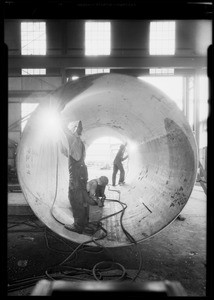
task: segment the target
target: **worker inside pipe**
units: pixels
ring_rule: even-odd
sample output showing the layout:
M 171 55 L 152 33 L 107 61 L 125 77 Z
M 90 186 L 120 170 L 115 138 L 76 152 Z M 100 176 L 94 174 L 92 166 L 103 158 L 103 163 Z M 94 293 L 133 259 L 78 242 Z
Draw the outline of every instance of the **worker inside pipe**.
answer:
M 68 126 L 63 126 L 63 130 L 67 138 L 69 147 L 67 148 L 61 143 L 60 147 L 62 152 L 68 159 L 69 179 L 69 183 L 68 196 L 71 206 L 73 214 L 74 222 L 73 224 L 66 224 L 64 225 L 66 229 L 81 234 L 94 234 L 98 229 L 98 224 L 93 223 L 89 223 L 89 208 L 90 198 L 87 189 L 88 172 L 87 167 L 85 163 L 85 147 L 80 137 L 82 133 L 83 127 L 81 121 L 76 121 L 68 124 Z
M 126 145 L 128 144 L 124 143 L 126 144 L 121 144 L 121 145 L 117 153 L 113 163 L 113 167 L 112 182 L 112 186 L 115 186 L 116 181 L 116 177 L 118 170 L 120 171 L 120 175 L 118 184 L 120 185 L 124 185 L 125 181 L 124 183 L 125 175 L 125 171 L 122 162 L 128 158 L 128 156 L 127 154 L 124 158 L 125 149 L 126 151 Z
M 94 205 L 98 205 L 99 207 L 103 207 L 104 205 L 104 201 L 106 198 L 105 193 L 105 189 L 108 183 L 108 179 L 106 176 L 102 176 L 97 179 L 93 179 L 87 182 L 87 191 L 89 195 L 89 204 Z

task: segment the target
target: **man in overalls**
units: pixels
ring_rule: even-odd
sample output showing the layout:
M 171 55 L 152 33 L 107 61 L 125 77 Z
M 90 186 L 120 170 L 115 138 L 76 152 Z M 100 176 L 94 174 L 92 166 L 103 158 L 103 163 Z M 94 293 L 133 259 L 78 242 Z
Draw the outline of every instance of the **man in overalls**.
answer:
M 124 183 L 125 174 L 125 170 L 124 170 L 122 162 L 129 157 L 128 156 L 127 154 L 124 158 L 123 156 L 126 148 L 126 144 L 124 145 L 122 144 L 119 149 L 114 160 L 113 165 L 112 183 L 113 186 L 115 186 L 116 177 L 118 170 L 120 171 L 119 184 L 119 185 L 123 185 Z
M 89 218 L 89 213 L 88 200 L 89 196 L 86 189 L 86 186 L 88 178 L 88 174 L 87 167 L 84 162 L 85 156 L 85 147 L 80 137 L 83 129 L 81 121 L 77 121 L 69 124 L 68 129 L 64 129 L 64 132 L 67 138 L 69 146 L 68 151 L 61 143 L 61 150 L 64 155 L 68 157 L 69 179 L 69 187 L 68 196 L 71 206 L 73 214 L 74 222 L 73 224 L 65 224 L 65 229 L 82 234 L 92 234 L 97 230 L 93 226 L 89 226 L 88 222 Z

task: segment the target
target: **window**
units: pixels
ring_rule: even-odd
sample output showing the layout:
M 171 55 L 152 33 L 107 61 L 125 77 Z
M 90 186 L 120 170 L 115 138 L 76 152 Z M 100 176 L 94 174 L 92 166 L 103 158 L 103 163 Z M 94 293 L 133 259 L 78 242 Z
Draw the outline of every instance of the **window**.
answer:
M 174 69 L 172 68 L 150 68 L 149 73 L 152 75 L 174 75 Z
M 79 76 L 74 76 L 76 75 L 69 77 L 66 78 L 66 82 L 78 80 L 76 79 L 79 79 Z
M 110 55 L 111 48 L 110 41 L 110 22 L 86 22 L 85 25 L 85 55 Z
M 97 68 L 99 69 L 93 68 L 91 69 L 85 69 L 85 75 L 95 74 L 102 73 L 110 73 L 110 69 L 105 69 Z
M 21 131 L 22 133 L 24 129 L 28 120 L 28 115 L 32 113 L 35 110 L 39 103 L 22 103 L 21 106 L 21 120 L 22 118 L 21 127 Z
M 46 75 L 46 69 L 22 69 L 22 75 Z
M 163 21 L 160 21 L 156 22 L 150 22 L 150 55 L 174 55 L 175 53 L 175 22 L 173 21 L 167 21 L 161 22 Z
M 46 53 L 46 23 L 44 22 L 22 22 L 21 25 L 21 54 L 24 55 L 45 55 Z

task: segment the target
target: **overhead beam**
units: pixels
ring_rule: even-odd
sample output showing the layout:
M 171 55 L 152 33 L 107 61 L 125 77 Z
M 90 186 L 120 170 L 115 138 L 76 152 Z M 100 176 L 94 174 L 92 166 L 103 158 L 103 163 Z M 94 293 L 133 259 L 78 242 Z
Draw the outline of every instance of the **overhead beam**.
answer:
M 184 68 L 201 69 L 207 67 L 207 58 L 202 56 L 198 57 L 186 57 L 164 56 L 155 56 L 133 57 L 114 57 L 108 56 L 84 57 L 54 56 L 28 56 L 10 56 L 8 60 L 8 69 L 17 68 L 61 68 L 65 69 L 76 68 L 136 68 L 146 69 L 151 68 L 177 68 L 181 69 Z
M 26 98 L 30 97 L 35 98 L 42 98 L 53 92 L 53 90 L 38 91 L 32 90 L 27 91 L 25 90 L 15 90 L 11 91 L 8 91 L 8 97 L 11 98 Z

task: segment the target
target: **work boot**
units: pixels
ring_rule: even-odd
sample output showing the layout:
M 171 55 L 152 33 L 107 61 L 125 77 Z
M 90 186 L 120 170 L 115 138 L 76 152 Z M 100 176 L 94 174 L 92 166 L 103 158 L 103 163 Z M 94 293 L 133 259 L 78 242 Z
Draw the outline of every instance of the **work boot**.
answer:
M 119 182 L 120 187 L 121 186 L 125 184 L 125 182 Z
M 187 218 L 185 218 L 180 215 L 176 218 L 178 219 L 176 220 L 183 221 Z
M 72 224 L 73 225 L 65 224 L 64 226 L 67 230 L 81 234 L 83 233 L 83 228 L 80 227 L 80 226 Z
M 93 227 L 88 224 L 88 225 L 85 226 L 83 230 L 83 234 L 89 235 L 93 235 L 98 231 L 98 227 L 94 226 Z

